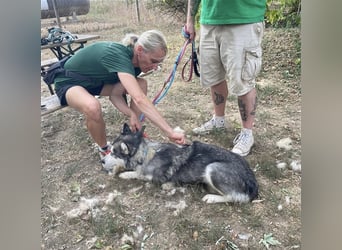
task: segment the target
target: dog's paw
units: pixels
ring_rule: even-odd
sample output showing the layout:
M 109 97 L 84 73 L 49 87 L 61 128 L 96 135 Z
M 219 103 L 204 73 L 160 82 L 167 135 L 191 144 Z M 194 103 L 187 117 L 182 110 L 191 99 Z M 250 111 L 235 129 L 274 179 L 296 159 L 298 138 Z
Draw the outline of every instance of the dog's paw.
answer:
M 133 171 L 126 171 L 128 172 L 124 172 L 119 174 L 119 178 L 126 179 L 137 179 L 138 177 L 137 173 Z
M 226 201 L 223 196 L 211 194 L 209 194 L 205 195 L 202 199 L 202 201 L 203 201 L 207 203 L 215 203 L 224 202 Z
M 124 166 L 119 165 L 115 165 L 112 170 L 112 173 L 115 175 L 119 174 L 119 173 L 124 171 L 125 170 Z

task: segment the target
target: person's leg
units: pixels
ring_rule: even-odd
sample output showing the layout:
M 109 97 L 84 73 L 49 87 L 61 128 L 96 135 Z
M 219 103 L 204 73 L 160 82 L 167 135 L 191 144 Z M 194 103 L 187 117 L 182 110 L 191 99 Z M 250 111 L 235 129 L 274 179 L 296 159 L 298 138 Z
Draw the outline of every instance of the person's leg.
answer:
M 80 112 L 85 116 L 86 124 L 89 133 L 93 139 L 97 144 L 101 148 L 106 146 L 107 144 L 105 127 L 105 123 L 103 119 L 101 107 L 99 101 L 86 90 L 80 86 L 74 86 L 69 89 L 66 93 L 66 99 L 69 106 L 75 109 Z
M 121 83 L 117 83 L 113 85 L 108 84 L 104 85 L 101 92 L 101 96 L 109 96 L 109 99 L 111 102 L 119 111 L 128 116 L 130 116 L 131 111 L 133 111 L 138 120 L 140 118 L 141 112 L 137 105 L 133 102 L 132 98 L 130 101 L 127 97 L 127 93 L 125 89 Z M 142 90 L 145 95 L 147 94 L 147 82 L 145 79 L 141 78 L 138 77 L 137 80 Z M 138 125 L 134 123 L 136 122 L 140 122 L 137 120 L 131 120 L 131 126 L 135 126 L 130 128 L 134 130 L 137 129 L 135 128 L 140 129 L 140 126 L 136 127 Z M 129 118 L 132 119 L 132 117 Z
M 257 23 L 253 24 L 245 24 L 241 25 L 227 26 L 231 35 L 230 38 L 231 46 L 229 50 L 233 52 L 228 56 L 224 56 L 227 73 L 227 77 L 229 80 L 228 88 L 230 93 L 237 96 L 242 128 L 239 134 L 235 138 L 233 142 L 234 146 L 232 152 L 236 153 L 242 156 L 248 155 L 254 143 L 253 130 L 257 104 L 257 95 L 255 86 L 256 82 L 256 78 L 261 69 L 262 53 L 261 41 L 263 32 L 263 23 Z
M 242 122 L 242 127 L 248 129 L 252 129 L 254 124 L 255 117 L 257 104 L 257 93 L 255 88 L 254 88 L 246 94 L 238 97 L 238 104 L 241 118 Z
M 147 95 L 147 81 L 145 79 L 141 78 L 138 77 L 137 80 L 139 84 L 145 95 Z M 133 101 L 131 101 L 130 106 L 130 108 L 134 111 L 138 118 L 140 118 L 141 112 Z
M 228 83 L 224 80 L 215 85 L 210 87 L 211 94 L 211 98 L 213 103 L 214 110 L 214 114 L 212 118 L 208 121 L 203 124 L 199 127 L 193 129 L 193 133 L 198 134 L 206 134 L 210 132 L 215 129 L 221 129 L 225 128 L 225 109 L 228 93 L 227 84 Z
M 214 112 L 215 116 L 221 117 L 225 115 L 225 107 L 228 94 L 227 83 L 225 80 L 214 86 L 211 86 L 211 95 L 214 107 Z
M 234 146 L 232 152 L 236 153 L 242 156 L 248 155 L 254 143 L 253 129 L 256 111 L 257 103 L 256 89 L 254 88 L 248 92 L 248 93 L 238 97 L 238 104 L 241 118 L 242 122 L 242 128 L 239 134 L 235 138 L 233 142 Z
M 226 72 L 221 60 L 221 53 L 220 49 L 221 45 L 219 37 L 221 32 L 219 26 L 201 25 L 200 50 L 199 57 L 200 55 L 200 82 L 203 87 L 210 87 L 212 100 L 214 109 L 214 113 L 213 118 L 198 127 L 193 129 L 193 133 L 198 134 L 205 134 L 215 129 L 221 129 L 225 127 L 225 107 L 228 94 L 227 83 L 225 79 Z
M 107 171 L 108 173 L 112 173 L 117 162 L 115 158 L 111 154 L 112 147 L 106 138 L 106 129 L 104 119 L 103 119 L 101 106 L 99 101 L 94 95 L 102 94 L 102 90 L 106 88 L 100 87 L 96 89 L 90 90 L 91 94 L 87 90 L 80 86 L 73 86 L 67 90 L 65 96 L 67 104 L 71 107 L 80 112 L 85 116 L 86 124 L 89 133 L 92 138 L 98 146 L 99 152 L 100 157 L 103 169 Z M 110 92 L 111 85 L 106 89 Z

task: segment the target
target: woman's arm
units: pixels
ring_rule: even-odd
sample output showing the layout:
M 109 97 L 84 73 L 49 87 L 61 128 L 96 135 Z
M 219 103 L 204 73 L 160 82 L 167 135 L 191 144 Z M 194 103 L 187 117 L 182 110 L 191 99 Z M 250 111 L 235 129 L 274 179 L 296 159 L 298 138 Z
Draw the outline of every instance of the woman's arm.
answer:
M 138 82 L 138 83 L 142 90 L 145 95 L 147 95 L 147 81 L 144 79 L 139 77 L 137 78 L 136 78 Z M 142 113 L 140 109 L 138 107 L 134 101 L 131 101 L 130 105 L 131 111 L 132 109 L 140 120 L 140 117 Z
M 153 104 L 144 93 L 137 81 L 135 77 L 130 74 L 126 73 L 118 73 L 119 78 L 121 83 L 133 100 L 139 109 L 151 122 L 157 126 L 167 135 L 169 139 L 177 143 L 181 144 L 185 144 L 185 135 L 181 133 L 174 132 L 173 130 L 166 121 L 163 117 L 158 111 Z
M 139 118 L 137 113 L 133 109 L 129 107 L 123 95 L 124 95 L 126 91 L 122 85 L 123 84 L 118 83 L 114 85 L 113 86 L 112 91 L 109 99 L 116 108 L 121 112 L 127 116 L 130 117 L 130 123 L 132 131 L 134 132 L 141 129 L 141 125 L 138 118 Z

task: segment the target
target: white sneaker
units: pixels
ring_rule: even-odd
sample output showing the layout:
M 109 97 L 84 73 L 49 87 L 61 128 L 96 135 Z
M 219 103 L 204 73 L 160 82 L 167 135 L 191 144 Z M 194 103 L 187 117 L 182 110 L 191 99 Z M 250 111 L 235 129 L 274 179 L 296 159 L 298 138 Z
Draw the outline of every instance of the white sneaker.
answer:
M 243 128 L 240 133 L 236 136 L 233 142 L 234 146 L 232 150 L 231 151 L 241 156 L 245 156 L 248 155 L 254 143 L 254 138 L 251 129 L 247 129 Z
M 104 151 L 99 146 L 99 153 L 101 161 L 101 162 L 103 169 L 107 171 L 108 172 L 112 172 L 115 164 L 116 164 L 116 160 L 111 154 L 112 150 L 112 146 L 109 142 L 108 145 L 108 149 Z
M 206 122 L 199 127 L 193 129 L 193 133 L 196 134 L 207 134 L 212 131 L 216 129 L 220 129 L 220 130 L 225 128 L 225 120 L 223 119 L 222 118 L 221 122 L 217 122 L 216 117 L 215 119 L 215 115 L 212 119 Z

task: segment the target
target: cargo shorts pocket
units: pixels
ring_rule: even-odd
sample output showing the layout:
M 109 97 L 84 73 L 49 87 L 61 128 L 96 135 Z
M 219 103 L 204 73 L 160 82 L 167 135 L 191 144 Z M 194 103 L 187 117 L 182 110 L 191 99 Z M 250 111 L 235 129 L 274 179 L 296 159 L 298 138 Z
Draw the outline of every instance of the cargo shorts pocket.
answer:
M 244 51 L 244 62 L 242 67 L 241 78 L 246 81 L 250 81 L 255 79 L 258 74 L 261 70 L 262 58 L 262 51 L 261 47 L 257 46 L 259 47 L 245 48 Z

